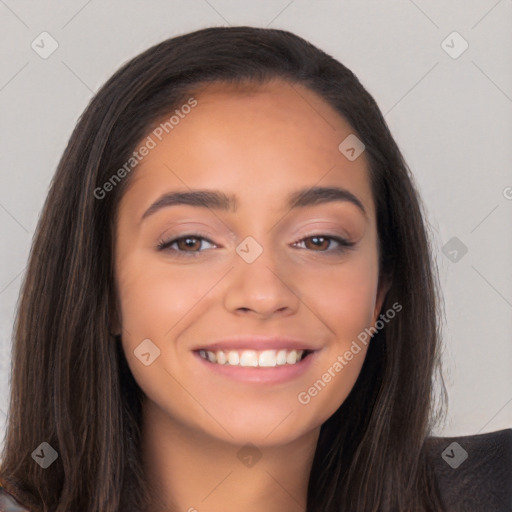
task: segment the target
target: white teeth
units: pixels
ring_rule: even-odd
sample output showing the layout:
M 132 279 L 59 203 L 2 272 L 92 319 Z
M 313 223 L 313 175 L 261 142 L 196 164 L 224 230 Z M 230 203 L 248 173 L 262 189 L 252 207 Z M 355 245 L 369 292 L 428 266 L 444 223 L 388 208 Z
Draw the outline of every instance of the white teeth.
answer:
M 277 365 L 282 365 L 286 364 L 286 359 L 287 351 L 282 349 L 283 350 L 279 350 L 277 354 L 276 361 Z
M 296 350 L 291 350 L 287 355 L 286 360 L 287 364 L 295 364 L 297 361 L 298 355 Z
M 231 365 L 235 365 L 233 366 L 239 365 L 239 356 L 238 352 L 234 351 L 230 351 L 228 354 L 228 364 Z
M 261 352 L 259 356 L 258 361 L 259 366 L 266 367 L 275 367 L 276 365 L 276 351 L 274 350 L 266 350 Z
M 231 350 L 226 352 L 221 350 L 217 351 L 203 350 L 199 350 L 199 355 L 204 359 L 216 364 L 247 367 L 273 367 L 287 364 L 292 365 L 302 360 L 305 350 L 291 350 L 281 349 L 279 350 L 265 350 L 261 351 L 249 350 L 240 350 L 242 351 Z
M 239 365 L 242 366 L 254 366 L 252 367 L 258 366 L 258 357 L 256 351 L 248 350 L 242 352 L 240 359 Z
M 217 363 L 221 364 L 225 364 L 227 360 L 227 358 L 224 352 L 223 351 L 219 351 L 216 353 Z

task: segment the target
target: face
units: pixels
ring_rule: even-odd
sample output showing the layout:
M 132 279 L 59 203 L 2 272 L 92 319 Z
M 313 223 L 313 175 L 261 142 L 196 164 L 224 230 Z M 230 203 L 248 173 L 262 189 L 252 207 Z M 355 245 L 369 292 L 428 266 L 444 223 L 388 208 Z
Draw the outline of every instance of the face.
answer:
M 147 406 L 156 408 L 169 425 L 179 425 L 194 433 L 237 444 L 251 442 L 261 446 L 285 443 L 318 429 L 342 404 L 355 383 L 368 348 L 362 343 L 349 361 L 344 356 L 358 336 L 377 319 L 386 290 L 379 286 L 376 220 L 365 153 L 350 161 L 337 147 L 354 130 L 317 95 L 300 86 L 277 81 L 245 91 L 217 83 L 193 94 L 197 104 L 169 130 L 149 133 L 156 144 L 132 172 L 130 185 L 120 203 L 116 231 L 115 276 L 119 312 L 114 323 L 122 335 L 123 349 L 134 377 L 145 393 Z M 193 201 L 159 200 L 166 194 L 201 190 L 226 195 L 231 201 L 195 205 Z M 293 349 L 306 351 L 306 357 L 294 364 Z M 216 362 L 204 359 L 202 349 L 212 349 Z M 298 191 L 306 191 L 300 204 L 292 204 Z M 327 193 L 319 188 L 341 189 L 342 193 Z

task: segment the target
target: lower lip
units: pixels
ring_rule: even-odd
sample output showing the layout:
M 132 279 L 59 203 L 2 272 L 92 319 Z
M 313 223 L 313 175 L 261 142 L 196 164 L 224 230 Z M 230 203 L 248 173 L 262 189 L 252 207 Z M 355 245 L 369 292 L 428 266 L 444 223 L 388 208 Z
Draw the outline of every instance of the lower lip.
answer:
M 204 359 L 196 352 L 193 353 L 201 363 L 210 370 L 238 381 L 256 383 L 272 383 L 272 384 L 289 381 L 302 375 L 309 369 L 320 351 L 316 350 L 297 363 L 292 365 L 287 364 L 273 367 L 246 367 L 216 364 Z

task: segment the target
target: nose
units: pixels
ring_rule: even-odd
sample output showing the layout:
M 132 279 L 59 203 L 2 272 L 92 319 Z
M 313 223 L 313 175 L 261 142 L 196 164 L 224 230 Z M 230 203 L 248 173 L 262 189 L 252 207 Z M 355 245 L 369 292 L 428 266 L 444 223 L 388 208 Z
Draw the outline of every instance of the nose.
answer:
M 297 286 L 300 279 L 296 271 L 291 272 L 288 264 L 288 271 L 284 262 L 279 263 L 276 252 L 262 247 L 260 254 L 251 262 L 251 258 L 245 258 L 241 251 L 242 256 L 235 258 L 234 268 L 230 271 L 227 277 L 229 281 L 225 296 L 225 307 L 232 312 L 252 313 L 262 318 L 266 318 L 276 314 L 283 316 L 291 315 L 296 312 L 300 304 L 300 294 Z M 239 251 L 248 247 L 242 244 L 238 247 Z M 253 246 L 250 250 L 254 250 Z

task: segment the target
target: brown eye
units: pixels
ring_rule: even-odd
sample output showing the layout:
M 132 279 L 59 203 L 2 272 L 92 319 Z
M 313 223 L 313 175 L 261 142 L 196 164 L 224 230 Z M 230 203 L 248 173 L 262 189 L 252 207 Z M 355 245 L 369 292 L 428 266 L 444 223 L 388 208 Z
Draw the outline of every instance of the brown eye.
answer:
M 205 251 L 200 250 L 203 242 L 214 244 L 210 240 L 198 234 L 188 234 L 181 237 L 171 239 L 166 241 L 162 240 L 157 243 L 157 250 L 162 251 L 170 252 L 178 256 L 185 256 L 190 255 L 195 256 L 200 254 Z M 171 248 L 175 245 L 178 248 Z
M 200 239 L 197 237 L 184 237 L 186 238 L 181 238 L 176 240 L 177 246 L 180 250 L 192 249 L 196 249 L 200 248 L 201 244 Z
M 311 247 L 311 248 L 316 249 L 327 249 L 330 243 L 330 239 L 328 237 L 318 236 L 315 236 L 304 239 L 307 241 L 308 240 L 312 242 Z
M 304 242 L 306 244 L 305 248 L 314 252 L 339 253 L 350 249 L 354 247 L 355 243 L 340 237 L 323 235 L 312 235 L 314 236 L 307 237 L 296 243 L 300 243 Z M 339 246 L 329 249 L 329 248 L 332 242 L 334 242 Z

